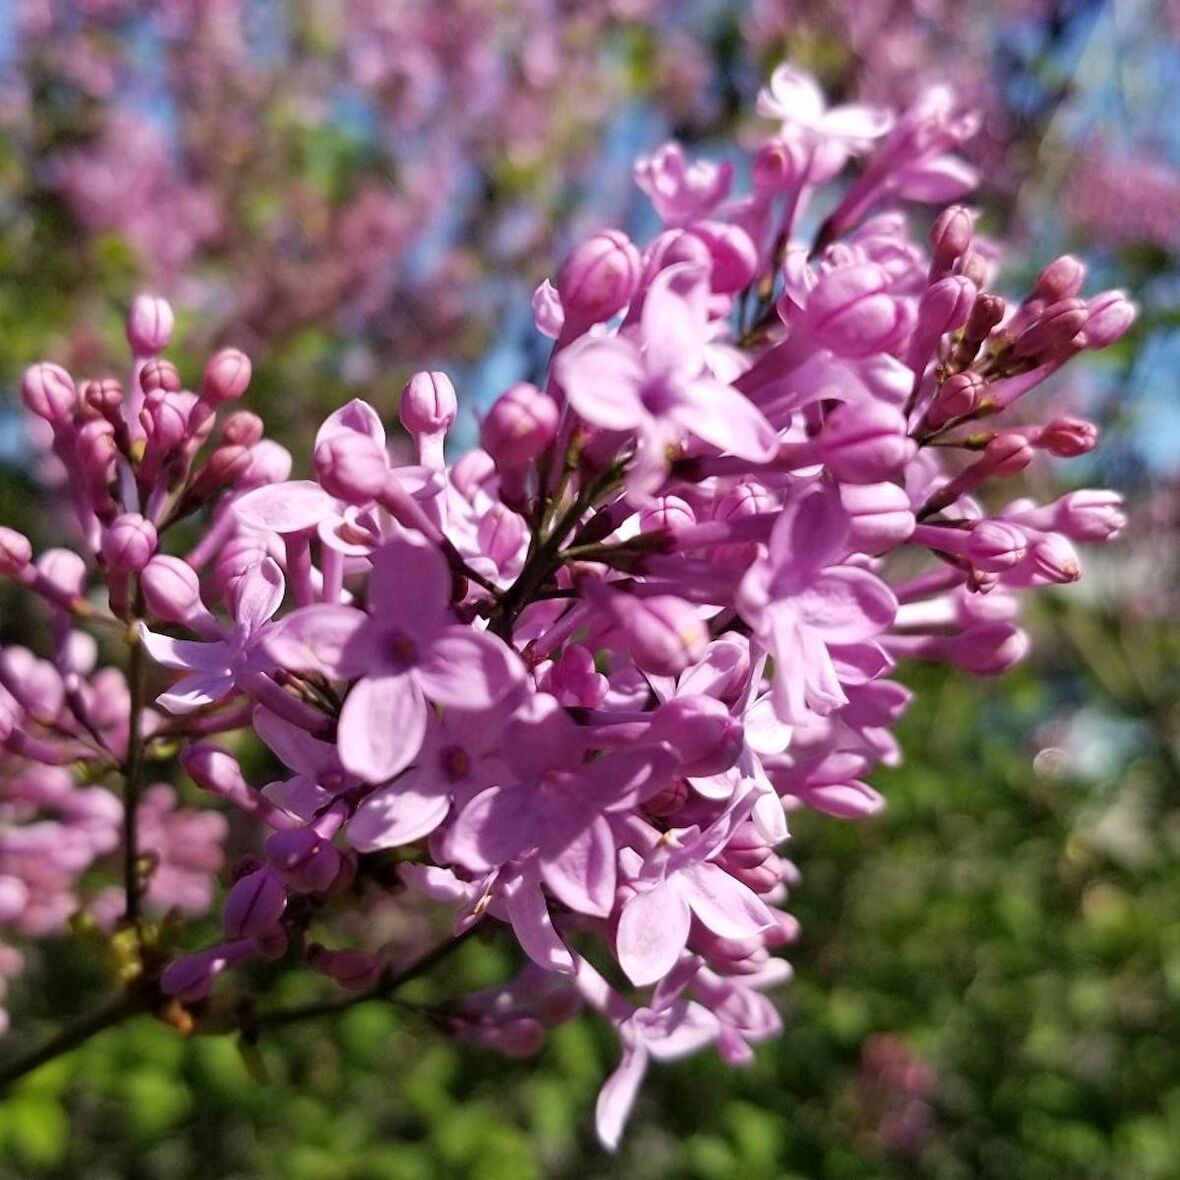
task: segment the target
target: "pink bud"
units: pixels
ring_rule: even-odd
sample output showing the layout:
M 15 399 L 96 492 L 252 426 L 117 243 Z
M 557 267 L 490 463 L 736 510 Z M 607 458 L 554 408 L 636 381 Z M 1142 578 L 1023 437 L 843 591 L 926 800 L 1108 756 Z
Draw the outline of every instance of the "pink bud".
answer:
M 527 527 L 523 517 L 512 511 L 502 503 L 495 502 L 481 518 L 477 527 L 477 539 L 481 552 L 491 559 L 498 567 L 502 567 L 522 553 L 527 531 Z
M 73 380 L 63 367 L 47 362 L 41 362 L 26 369 L 22 379 L 21 392 L 24 403 L 30 412 L 54 424 L 63 423 L 70 415 L 76 400 L 76 390 Z
M 871 555 L 882 554 L 906 541 L 915 529 L 915 517 L 909 498 L 904 489 L 892 482 L 858 484 L 842 483 L 839 488 L 841 502 L 849 521 L 848 543 L 852 549 Z
M 707 776 L 721 773 L 735 764 L 744 744 L 743 727 L 722 702 L 710 696 L 699 695 L 676 697 L 659 706 L 653 713 L 649 736 L 652 741 L 668 743 L 681 760 L 681 773 L 690 776 Z
M 86 582 L 86 565 L 82 558 L 72 551 L 59 548 L 53 548 L 43 552 L 36 562 L 37 569 L 46 582 L 64 598 L 78 598 L 83 595 Z
M 390 469 L 388 455 L 383 446 L 370 436 L 354 431 L 343 431 L 329 437 L 316 448 L 313 461 L 319 483 L 330 494 L 353 504 L 369 504 L 380 494 L 388 482 Z
M 854 779 L 844 782 L 808 784 L 792 789 L 793 793 L 812 809 L 836 818 L 854 821 L 870 817 L 880 812 L 885 804 L 884 798 L 876 791 L 863 782 Z
M 1005 477 L 1017 474 L 1025 469 L 1032 461 L 1034 453 L 1027 440 L 1018 433 L 999 433 L 989 441 L 978 464 L 979 475 Z
M 399 405 L 399 418 L 409 434 L 413 436 L 445 433 L 455 421 L 458 409 L 458 400 L 453 384 L 445 373 L 437 371 L 423 371 L 414 374 L 404 387 Z
M 1126 516 L 1122 510 L 1123 500 L 1118 493 L 1106 490 L 1082 489 L 1066 494 L 1054 504 L 1054 527 L 1076 541 L 1106 541 L 1118 534 L 1126 526 Z
M 908 462 L 915 452 L 916 445 L 906 434 L 906 420 L 898 409 L 880 402 L 842 404 L 829 415 L 819 439 L 820 451 L 824 462 L 838 481 L 862 484 L 873 484 L 886 481 Z
M 1025 658 L 1031 646 L 1027 633 L 1009 622 L 988 622 L 972 627 L 945 642 L 944 649 L 946 657 L 966 670 L 977 675 L 990 676 L 1003 674 Z
M 538 332 L 552 339 L 556 339 L 560 335 L 564 320 L 564 313 L 561 306 L 560 296 L 549 280 L 544 280 L 535 290 L 531 304 L 534 316 L 534 322 Z
M 796 182 L 807 167 L 808 149 L 802 145 L 791 141 L 773 140 L 762 145 L 755 156 L 752 171 L 752 180 L 757 191 L 766 193 L 779 191 Z
M 917 332 L 927 333 L 937 337 L 963 326 L 974 307 L 978 291 L 975 285 L 962 275 L 950 275 L 933 284 L 924 291 L 919 301 Z
M 1039 431 L 1035 438 L 1030 440 L 1034 445 L 1056 456 L 1066 458 L 1076 457 L 1089 452 L 1097 445 L 1099 434 L 1098 427 L 1093 423 L 1082 419 L 1060 418 L 1052 421 Z
M 249 358 L 238 349 L 226 348 L 216 353 L 207 363 L 203 374 L 201 391 L 203 399 L 214 405 L 238 399 L 245 393 L 251 379 L 252 367 Z
M 301 892 L 323 892 L 330 888 L 337 875 L 341 855 L 330 841 L 311 828 L 298 828 L 275 832 L 266 841 L 265 850 L 273 866 L 283 874 L 289 886 Z
M 942 384 L 925 416 L 924 425 L 931 429 L 938 429 L 950 422 L 975 412 L 983 402 L 987 383 L 981 375 L 973 371 L 967 371 L 954 375 Z
M 620 231 L 608 230 L 595 235 L 574 249 L 561 268 L 556 285 L 561 298 L 565 316 L 564 333 L 577 335 L 593 324 L 604 322 L 623 309 L 634 295 L 641 268 L 640 256 L 628 237 Z
M 363 951 L 352 949 L 329 950 L 314 943 L 308 950 L 307 962 L 312 969 L 333 979 L 342 987 L 351 990 L 365 990 L 375 985 L 381 973 L 381 963 L 377 958 Z
M 757 251 L 748 234 L 741 227 L 720 222 L 705 221 L 693 224 L 686 233 L 703 242 L 707 248 L 711 262 L 710 285 L 713 291 L 722 294 L 732 294 L 745 289 L 756 275 L 758 263 Z
M 1119 339 L 1130 329 L 1137 315 L 1136 305 L 1130 301 L 1122 291 L 1114 290 L 1096 295 L 1086 303 L 1087 315 L 1083 331 L 1084 347 L 1095 350 L 1107 347 Z
M 178 369 L 172 362 L 158 358 L 152 358 L 141 367 L 139 374 L 140 385 L 145 393 L 161 390 L 174 393 L 181 391 L 182 383 Z
M 269 867 L 263 867 L 239 879 L 230 890 L 226 898 L 222 919 L 222 928 L 228 938 L 251 938 L 268 930 L 277 924 L 285 911 L 287 903 L 286 888 L 281 876 Z
M 205 613 L 198 576 L 189 564 L 176 556 L 158 555 L 153 557 L 143 569 L 140 582 L 149 611 L 160 619 L 176 623 L 185 623 L 195 615 Z
M 1032 296 L 1051 303 L 1077 295 L 1084 283 L 1086 271 L 1083 263 L 1072 255 L 1062 255 L 1044 267 L 1034 282 Z
M 647 533 L 660 531 L 675 532 L 688 528 L 696 524 L 696 517 L 688 503 L 676 496 L 667 496 L 658 498 L 640 510 L 639 521 L 641 531 Z
M 1078 580 L 1081 576 L 1080 562 L 1075 549 L 1066 537 L 1058 533 L 1047 533 L 1033 544 L 1029 552 L 1031 581 L 1035 584 L 1067 584 Z
M 1086 302 L 1078 299 L 1067 298 L 1050 305 L 1041 315 L 1014 343 L 1012 353 L 1014 357 L 1037 357 L 1043 354 L 1051 354 L 1072 341 L 1087 323 L 1088 313 Z
M 680 598 L 668 595 L 640 598 L 612 592 L 605 604 L 613 620 L 622 633 L 627 652 L 641 670 L 656 675 L 675 676 L 701 657 L 708 643 L 708 631 L 697 610 Z
M 977 523 L 970 531 L 965 553 L 972 566 L 985 572 L 1000 572 L 1016 565 L 1026 556 L 1028 543 L 1026 536 L 1018 528 L 1000 521 L 984 520 Z
M 941 212 L 931 228 L 929 239 L 932 255 L 932 274 L 944 274 L 957 258 L 967 251 L 971 243 L 974 230 L 974 214 L 967 208 L 961 205 L 951 205 Z
M 81 398 L 88 408 L 104 418 L 111 419 L 120 411 L 123 402 L 124 391 L 120 382 L 111 376 L 100 380 L 84 381 L 80 391 Z
M 157 389 L 147 395 L 139 418 L 148 434 L 153 447 L 163 451 L 174 447 L 185 437 L 188 428 L 189 416 L 195 400 L 191 394 L 170 393 Z
M 550 446 L 556 436 L 560 412 L 554 399 L 530 384 L 522 382 L 509 388 L 492 405 L 481 426 L 481 445 L 493 458 L 498 468 L 517 471 L 536 459 Z
M 250 955 L 252 949 L 250 941 L 243 939 L 177 959 L 166 968 L 161 977 L 161 988 L 164 993 L 175 997 L 182 1002 L 195 1002 L 204 998 L 208 995 L 217 976 Z
M 132 573 L 144 569 L 154 553 L 158 542 L 156 529 L 152 523 L 137 513 L 127 513 L 116 518 L 107 529 L 102 540 L 102 552 L 109 569 L 121 573 Z
M 19 575 L 27 569 L 32 559 L 31 545 L 27 537 L 11 528 L 0 526 L 0 574 L 11 577 Z
M 263 421 L 258 415 L 248 411 L 237 411 L 227 417 L 221 427 L 220 440 L 224 445 L 250 447 L 262 439 L 264 431 Z
M 1003 320 L 1007 305 L 1001 296 L 985 291 L 978 295 L 970 315 L 964 328 L 964 337 L 978 344 L 987 338 L 993 328 Z
M 903 303 L 888 292 L 890 278 L 884 268 L 874 264 L 843 265 L 822 275 L 808 299 L 806 317 L 811 333 L 819 344 L 844 357 L 857 358 L 888 350 L 895 345 L 906 321 Z
M 140 294 L 133 301 L 127 318 L 126 331 L 127 340 L 133 351 L 140 356 L 158 353 L 167 347 L 172 335 L 174 324 L 174 316 L 171 306 L 163 299 L 146 294 Z

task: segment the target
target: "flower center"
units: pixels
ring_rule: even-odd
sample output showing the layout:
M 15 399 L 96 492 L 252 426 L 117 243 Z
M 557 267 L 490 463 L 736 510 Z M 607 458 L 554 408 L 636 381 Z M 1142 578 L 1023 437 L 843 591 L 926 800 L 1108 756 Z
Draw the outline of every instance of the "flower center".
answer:
M 464 778 L 469 774 L 471 767 L 471 758 L 465 750 L 457 746 L 452 746 L 444 749 L 440 752 L 439 761 L 443 774 L 452 781 L 457 781 Z
M 418 655 L 417 646 L 413 639 L 403 633 L 395 631 L 387 635 L 384 645 L 384 653 L 387 661 L 393 671 L 400 672 L 414 666 L 418 661 Z

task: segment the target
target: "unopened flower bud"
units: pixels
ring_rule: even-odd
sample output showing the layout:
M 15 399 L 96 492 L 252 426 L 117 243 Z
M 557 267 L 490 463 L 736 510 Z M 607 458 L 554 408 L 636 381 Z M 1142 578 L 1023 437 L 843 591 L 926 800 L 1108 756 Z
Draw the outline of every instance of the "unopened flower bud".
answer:
M 399 405 L 399 419 L 411 437 L 445 433 L 454 422 L 458 411 L 458 399 L 452 382 L 445 373 L 438 371 L 423 371 L 414 374 L 404 387 Z
M 1064 495 L 1054 506 L 1054 528 L 1076 541 L 1093 542 L 1109 540 L 1116 535 L 1125 527 L 1127 518 L 1123 510 L 1123 499 L 1117 492 L 1092 489 L 1081 489 Z
M 1074 256 L 1066 254 L 1057 258 L 1043 268 L 1033 285 L 1032 296 L 1051 303 L 1076 296 L 1083 286 L 1086 272 L 1084 264 Z
M 372 437 L 355 431 L 343 431 L 324 440 L 315 450 L 313 461 L 319 484 L 330 494 L 353 504 L 368 504 L 378 497 L 388 482 L 390 469 L 388 454 L 383 446 Z
M 11 577 L 20 575 L 27 569 L 32 559 L 32 549 L 28 538 L 21 533 L 8 527 L 0 526 L 0 574 Z
M 531 384 L 523 382 L 510 387 L 493 403 L 481 425 L 481 445 L 500 468 L 517 472 L 545 452 L 556 436 L 560 412 L 554 399 Z
M 203 373 L 201 391 L 203 399 L 215 405 L 240 398 L 248 388 L 252 373 L 251 361 L 245 354 L 233 347 L 219 350 L 207 363 Z
M 133 300 L 126 323 L 126 337 L 133 351 L 139 356 L 155 354 L 167 347 L 172 335 L 174 324 L 173 310 L 166 300 L 147 294 L 140 294 Z
M 139 514 L 128 513 L 117 517 L 107 529 L 102 540 L 102 552 L 109 569 L 123 573 L 133 573 L 142 570 L 148 563 L 155 551 L 158 541 L 155 526 Z
M 109 377 L 99 380 L 92 380 L 84 382 L 79 393 L 83 401 L 92 412 L 109 420 L 114 418 L 120 411 L 124 397 L 124 391 L 122 385 L 116 378 Z
M 690 505 L 678 496 L 666 496 L 658 498 L 640 510 L 639 517 L 640 530 L 645 533 L 658 532 L 669 532 L 674 533 L 690 527 L 696 524 L 696 517 Z
M 564 333 L 577 334 L 594 324 L 605 322 L 625 307 L 634 295 L 641 268 L 640 256 L 628 237 L 620 231 L 606 230 L 593 236 L 574 249 L 561 268 L 556 284 L 565 314 Z
M 250 938 L 269 930 L 277 924 L 285 911 L 287 903 L 286 888 L 282 877 L 270 867 L 263 867 L 240 878 L 230 890 L 226 898 L 222 920 L 222 928 L 228 939 Z
M 1067 298 L 1050 305 L 1035 322 L 1013 344 L 1012 355 L 1017 358 L 1038 356 L 1052 353 L 1069 343 L 1086 326 L 1088 315 L 1087 304 L 1080 299 Z
M 1058 457 L 1068 458 L 1080 456 L 1093 450 L 1099 440 L 1099 428 L 1093 423 L 1085 420 L 1068 418 L 1059 418 L 1052 421 L 1040 430 L 1033 440 L 1033 445 Z
M 972 627 L 945 641 L 944 654 L 950 660 L 971 673 L 982 676 L 993 676 L 1005 673 L 1026 657 L 1031 643 L 1026 632 L 1009 622 L 988 622 Z
M 843 404 L 830 414 L 819 437 L 820 452 L 824 462 L 839 482 L 873 484 L 886 481 L 908 462 L 917 446 L 908 436 L 906 420 L 900 411 L 881 402 Z
M 703 242 L 707 248 L 711 264 L 710 285 L 713 291 L 722 294 L 733 294 L 747 287 L 757 272 L 758 258 L 756 249 L 748 234 L 739 226 L 718 222 L 705 221 L 694 224 L 685 234 Z
M 175 623 L 186 623 L 194 616 L 206 612 L 201 599 L 199 579 L 196 572 L 185 560 L 169 555 L 155 555 L 143 569 L 140 582 L 148 610 L 158 618 Z
M 237 411 L 227 417 L 221 427 L 219 436 L 221 444 L 235 446 L 251 446 L 262 438 L 264 431 L 263 421 L 258 415 L 248 411 Z
M 807 165 L 808 148 L 791 141 L 771 140 L 760 147 L 755 156 L 752 169 L 752 178 L 756 190 L 766 193 L 779 191 L 796 182 Z
M 708 631 L 697 610 L 682 599 L 669 595 L 641 598 L 612 592 L 604 604 L 623 637 L 626 650 L 641 670 L 656 675 L 675 676 L 701 657 L 708 643 Z
M 722 702 L 710 696 L 699 695 L 676 697 L 659 706 L 653 713 L 649 736 L 652 741 L 668 743 L 681 760 L 681 773 L 690 776 L 707 776 L 721 773 L 734 765 L 743 747 L 743 726 Z
M 522 517 L 502 503 L 496 501 L 481 518 L 477 527 L 477 539 L 480 551 L 493 561 L 498 567 L 502 567 L 521 554 L 527 534 L 527 525 Z
M 140 385 L 145 394 L 158 390 L 175 393 L 181 391 L 182 383 L 178 369 L 172 362 L 158 358 L 152 358 L 141 367 L 139 374 Z
M 906 318 L 902 303 L 889 292 L 890 278 L 884 268 L 875 264 L 857 264 L 838 267 L 823 274 L 808 299 L 805 318 L 816 342 L 843 357 L 857 358 L 888 350 L 895 344 L 905 325 Z
M 925 416 L 924 425 L 931 429 L 938 429 L 950 422 L 974 413 L 983 402 L 986 389 L 986 380 L 973 370 L 955 374 L 946 380 L 939 389 Z
M 30 412 L 54 424 L 63 423 L 69 416 L 74 406 L 77 394 L 73 380 L 67 371 L 60 366 L 49 362 L 40 362 L 26 369 L 22 379 L 21 394 L 25 405 Z
M 969 532 L 964 554 L 972 566 L 985 572 L 1001 572 L 1014 566 L 1023 560 L 1028 550 L 1027 538 L 1018 528 L 1000 521 L 984 520 L 979 522 Z
M 957 258 L 964 254 L 970 246 L 974 230 L 974 214 L 963 205 L 951 205 L 942 211 L 935 221 L 930 231 L 929 242 L 932 254 L 931 273 L 933 277 L 945 274 Z
M 1122 291 L 1114 290 L 1096 295 L 1086 303 L 1087 315 L 1083 330 L 1084 347 L 1093 350 L 1105 348 L 1117 341 L 1130 329 L 1137 315 L 1136 305 L 1130 301 Z
M 330 951 L 316 943 L 308 948 L 307 962 L 312 969 L 331 978 L 343 988 L 351 990 L 366 990 L 376 983 L 381 973 L 381 963 L 376 957 L 360 950 L 348 948 Z
M 904 489 L 893 482 L 858 484 L 842 483 L 839 490 L 841 502 L 849 521 L 848 543 L 851 548 L 870 555 L 883 553 L 904 542 L 915 529 L 915 517 L 909 498 Z

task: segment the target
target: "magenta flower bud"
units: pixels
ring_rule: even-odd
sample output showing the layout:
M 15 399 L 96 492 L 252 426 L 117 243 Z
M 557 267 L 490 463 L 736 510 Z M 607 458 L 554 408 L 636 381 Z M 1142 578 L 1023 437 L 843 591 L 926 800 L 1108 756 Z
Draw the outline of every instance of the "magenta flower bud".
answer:
M 693 224 L 685 234 L 701 241 L 707 248 L 711 263 L 710 284 L 713 291 L 722 294 L 732 294 L 743 290 L 754 278 L 757 272 L 758 260 L 757 251 L 748 233 L 739 226 L 707 221 Z
M 1034 458 L 1034 451 L 1026 439 L 1018 433 L 999 433 L 989 441 L 977 465 L 980 475 L 1006 477 L 1017 474 L 1027 468 Z
M 92 412 L 106 419 L 113 419 L 121 409 L 124 397 L 124 390 L 122 385 L 116 378 L 108 377 L 100 380 L 92 380 L 84 382 L 80 391 L 81 399 Z
M 973 236 L 975 219 L 972 211 L 961 205 L 951 205 L 942 211 L 934 222 L 928 239 L 932 254 L 932 274 L 942 274 L 949 270 L 954 261 L 969 249 Z
M 28 568 L 32 559 L 32 549 L 28 538 L 21 533 L 8 527 L 0 526 L 0 574 L 11 577 L 19 576 Z
M 791 141 L 773 140 L 761 146 L 755 156 L 752 168 L 752 178 L 756 190 L 765 193 L 780 191 L 798 180 L 807 166 L 806 159 L 809 150 L 803 145 Z
M 142 570 L 148 563 L 156 549 L 158 541 L 155 525 L 137 513 L 127 513 L 116 518 L 107 529 L 102 540 L 102 552 L 109 569 L 121 573 L 133 573 Z
M 202 600 L 198 575 L 185 560 L 169 555 L 158 555 L 153 557 L 142 570 L 140 582 L 148 610 L 158 618 L 175 623 L 186 623 L 195 616 L 207 614 Z
M 245 354 L 234 348 L 221 349 L 208 360 L 203 373 L 201 389 L 202 399 L 214 405 L 240 398 L 249 386 L 252 373 L 251 362 Z
M 1069 458 L 1076 457 L 1087 453 L 1094 449 L 1099 440 L 1099 428 L 1093 423 L 1082 419 L 1060 418 L 1052 421 L 1040 430 L 1032 441 L 1034 445 L 1058 457 Z
M 974 284 L 963 275 L 952 275 L 935 282 L 923 292 L 919 302 L 917 333 L 926 333 L 938 337 L 964 325 L 973 309 L 978 292 Z
M 693 526 L 697 523 L 694 512 L 687 502 L 676 496 L 658 497 L 650 504 L 641 509 L 639 516 L 640 530 L 645 533 L 664 531 L 674 533 Z
M 1012 351 L 1014 357 L 1035 357 L 1053 353 L 1070 342 L 1083 328 L 1087 322 L 1088 312 L 1086 303 L 1080 299 L 1066 298 L 1047 307 L 1041 315 L 1015 342 Z
M 1083 331 L 1084 348 L 1094 350 L 1105 348 L 1117 341 L 1130 329 L 1137 315 L 1136 305 L 1119 289 L 1098 294 L 1086 303 L 1087 313 Z
M 886 481 L 912 458 L 917 445 L 906 434 L 906 420 L 900 411 L 882 402 L 870 402 L 861 404 L 843 404 L 830 414 L 819 437 L 820 452 L 826 465 L 838 481 L 862 484 L 874 484 Z
M 1055 259 L 1042 269 L 1033 286 L 1032 297 L 1041 299 L 1051 303 L 1076 296 L 1083 286 L 1086 272 L 1084 264 L 1073 255 L 1064 255 Z
M 840 498 L 849 522 L 848 542 L 853 549 L 871 555 L 882 554 L 906 541 L 915 529 L 915 517 L 909 498 L 904 489 L 892 482 L 858 484 L 841 483 Z
M 973 370 L 955 374 L 942 384 L 925 416 L 924 425 L 931 429 L 938 429 L 950 422 L 973 413 L 983 404 L 986 390 L 986 380 Z
M 477 529 L 477 539 L 481 552 L 493 561 L 497 567 L 502 567 L 522 553 L 528 527 L 523 518 L 501 503 L 495 502 L 480 519 Z
M 133 300 L 126 323 L 126 337 L 133 351 L 140 356 L 158 353 L 167 347 L 172 335 L 174 324 L 174 316 L 171 306 L 164 299 L 146 294 L 140 294 Z
M 970 531 L 964 554 L 972 566 L 985 572 L 997 573 L 1013 567 L 1023 560 L 1028 550 L 1028 541 L 1024 533 L 1014 526 L 1001 521 L 984 520 L 977 523 Z
M 43 552 L 37 560 L 36 565 L 38 571 L 48 584 L 64 598 L 71 599 L 80 598 L 84 593 L 86 581 L 86 564 L 79 555 L 69 550 L 58 548 L 53 548 Z
M 1009 622 L 999 621 L 980 623 L 947 640 L 943 646 L 944 655 L 957 665 L 974 674 L 982 676 L 992 676 L 1004 674 L 1026 657 L 1030 648 L 1030 641 L 1026 632 Z
M 360 950 L 351 949 L 329 950 L 316 943 L 308 949 L 307 962 L 312 969 L 331 978 L 343 988 L 351 990 L 365 990 L 374 986 L 381 975 L 381 963 L 376 957 Z
M 774 502 L 767 489 L 756 483 L 742 482 L 727 490 L 715 503 L 713 513 L 713 520 L 724 521 L 746 517 L 773 510 L 775 506 Z
M 1080 560 L 1075 549 L 1067 537 L 1058 533 L 1048 533 L 1036 540 L 1029 550 L 1030 580 L 1033 584 L 1067 584 L 1078 580 L 1081 576 Z
M 338 873 L 340 854 L 330 841 L 310 827 L 274 832 L 266 841 L 265 850 L 273 866 L 283 874 L 291 888 L 304 892 L 323 892 L 331 887 Z
M 163 451 L 173 448 L 184 438 L 188 430 L 189 416 L 195 400 L 191 394 L 171 393 L 157 389 L 147 395 L 143 409 L 140 414 L 140 420 L 148 434 L 153 447 Z
M 1006 311 L 1006 304 L 1002 297 L 990 292 L 984 291 L 979 294 L 964 328 L 964 338 L 972 342 L 977 347 L 1003 319 Z
M 721 773 L 735 764 L 743 748 L 744 734 L 742 725 L 722 702 L 708 695 L 676 697 L 659 706 L 653 713 L 649 736 L 652 741 L 668 743 L 681 760 L 681 773 L 690 776 L 707 776 Z
M 77 395 L 73 379 L 65 369 L 58 365 L 48 362 L 40 362 L 27 368 L 22 378 L 21 393 L 25 405 L 30 412 L 54 424 L 61 424 L 68 418 L 74 406 Z
M 577 335 L 591 325 L 604 322 L 626 307 L 634 295 L 641 271 L 641 262 L 639 253 L 626 235 L 618 230 L 606 230 L 593 236 L 572 251 L 560 270 L 556 284 L 565 314 L 564 334 Z
M 159 390 L 172 393 L 180 392 L 182 385 L 179 371 L 172 362 L 158 358 L 152 358 L 141 367 L 139 374 L 140 385 L 145 394 Z
M 160 979 L 161 989 L 165 994 L 173 996 L 182 1002 L 192 1003 L 207 997 L 216 978 L 223 972 L 249 956 L 252 950 L 250 941 L 243 939 L 177 959 L 165 969 Z
M 388 482 L 390 469 L 389 458 L 385 448 L 371 436 L 354 431 L 343 431 L 329 437 L 316 448 L 313 461 L 319 483 L 329 494 L 353 504 L 368 504 L 378 497 Z
M 883 267 L 873 264 L 858 264 L 838 267 L 822 275 L 807 301 L 806 314 L 808 326 L 817 343 L 844 357 L 857 358 L 888 350 L 895 344 L 907 320 L 902 302 L 889 293 L 890 277 Z
M 554 399 L 531 384 L 522 382 L 509 388 L 493 403 L 481 425 L 480 439 L 482 448 L 491 456 L 499 468 L 517 472 L 542 455 L 556 437 L 560 412 Z
M 230 890 L 226 898 L 222 919 L 222 927 L 228 939 L 250 938 L 268 931 L 279 922 L 287 906 L 286 888 L 282 877 L 270 867 L 263 867 L 240 878 Z
M 641 670 L 655 675 L 676 676 L 703 655 L 709 639 L 708 630 L 696 609 L 682 599 L 669 595 L 640 598 L 612 592 L 605 604 L 623 637 L 626 651 Z
M 220 441 L 223 445 L 251 447 L 262 439 L 264 432 L 264 424 L 259 416 L 249 411 L 236 411 L 225 419 L 220 431 Z
M 961 258 L 959 265 L 959 273 L 970 281 L 978 288 L 984 287 L 987 283 L 989 271 L 987 261 L 978 251 L 968 250 Z
M 399 419 L 411 437 L 445 433 L 454 422 L 458 411 L 458 399 L 452 382 L 445 373 L 437 371 L 423 371 L 414 374 L 404 387 L 399 405 Z
M 1124 500 L 1118 493 L 1106 490 L 1082 489 L 1066 494 L 1054 504 L 1054 528 L 1076 541 L 1106 541 L 1118 534 L 1125 527 L 1127 519 L 1122 509 Z

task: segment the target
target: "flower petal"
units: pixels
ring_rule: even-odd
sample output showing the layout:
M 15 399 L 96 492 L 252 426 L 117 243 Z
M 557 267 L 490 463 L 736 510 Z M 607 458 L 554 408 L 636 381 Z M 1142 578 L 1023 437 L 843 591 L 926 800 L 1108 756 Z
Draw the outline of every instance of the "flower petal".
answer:
M 296 609 L 268 631 L 262 646 L 277 664 L 289 670 L 320 672 L 332 678 L 347 679 L 363 673 L 369 665 L 372 654 L 358 639 L 369 620 L 361 610 L 341 605 L 322 604 Z
M 368 852 L 412 843 L 434 831 L 446 816 L 451 804 L 446 791 L 419 789 L 415 786 L 416 772 L 412 772 L 396 783 L 372 795 L 360 805 L 348 827 L 348 842 L 359 851 Z
M 344 704 L 338 726 L 338 743 L 341 762 L 347 770 L 368 782 L 382 782 L 404 770 L 416 757 L 424 739 L 427 719 L 427 705 L 415 685 L 407 676 L 363 677 L 354 686 Z
M 575 911 L 606 918 L 613 907 L 616 882 L 616 846 L 610 826 L 604 816 L 598 816 L 579 831 L 569 843 L 557 851 L 542 847 L 541 871 L 544 881 L 557 898 Z
M 431 700 L 446 707 L 474 710 L 486 709 L 511 696 L 523 685 L 523 669 L 519 659 L 498 636 L 460 626 L 446 627 L 430 644 L 427 654 L 414 673 L 424 694 Z
M 267 485 L 246 493 L 234 502 L 233 510 L 240 521 L 248 526 L 281 534 L 297 532 L 313 528 L 322 521 L 337 514 L 337 502 L 317 484 L 311 481 L 288 481 L 283 483 Z
M 745 939 L 754 937 L 773 926 L 773 919 L 765 903 L 751 890 L 713 863 L 707 862 L 686 867 L 680 874 L 685 897 L 694 914 L 707 928 L 720 937 L 730 939 Z
M 655 983 L 669 972 L 685 949 L 691 923 L 691 910 L 672 882 L 662 882 L 653 888 L 636 894 L 625 903 L 619 920 L 616 941 L 616 951 L 620 966 L 635 985 L 644 986 Z

